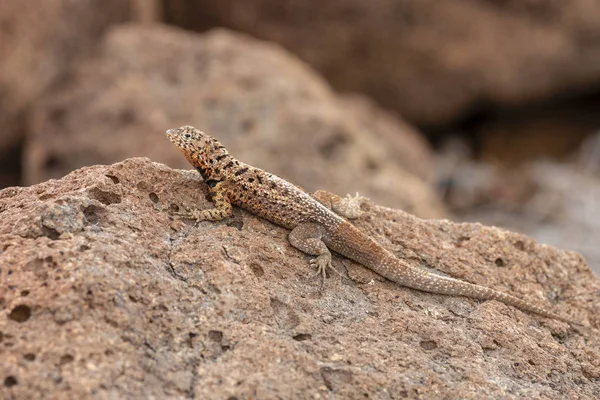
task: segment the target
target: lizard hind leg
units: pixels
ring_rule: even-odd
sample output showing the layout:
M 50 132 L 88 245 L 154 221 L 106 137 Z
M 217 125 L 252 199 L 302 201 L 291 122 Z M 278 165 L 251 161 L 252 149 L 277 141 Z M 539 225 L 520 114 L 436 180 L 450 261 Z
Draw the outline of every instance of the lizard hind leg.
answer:
M 345 276 L 333 266 L 331 253 L 321 238 L 322 236 L 322 228 L 317 224 L 307 223 L 297 225 L 290 233 L 288 239 L 292 246 L 306 254 L 318 257 L 309 261 L 311 266 L 316 267 L 317 271 L 310 278 L 320 275 L 325 279 L 326 275 L 326 270 L 329 268 L 342 277 Z

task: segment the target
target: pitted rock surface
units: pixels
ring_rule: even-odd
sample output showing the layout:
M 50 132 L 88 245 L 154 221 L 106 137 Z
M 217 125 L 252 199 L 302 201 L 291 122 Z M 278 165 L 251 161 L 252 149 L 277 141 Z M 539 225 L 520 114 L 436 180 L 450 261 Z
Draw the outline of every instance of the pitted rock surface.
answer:
M 287 231 L 237 208 L 230 220 L 197 224 L 173 215 L 184 207 L 210 208 L 206 188 L 195 171 L 174 170 L 145 158 L 134 158 L 112 165 L 81 168 L 62 178 L 26 188 L 6 188 L 0 195 L 0 398 L 239 398 L 443 398 L 593 398 L 600 390 L 599 282 L 578 254 L 541 245 L 526 236 L 476 224 L 458 224 L 445 220 L 423 220 L 403 212 L 368 203 L 356 226 L 414 265 L 435 268 L 441 273 L 514 293 L 591 325 L 587 330 L 527 314 L 498 302 L 432 295 L 400 287 L 337 255 L 333 261 L 347 277 L 329 276 L 321 292 L 319 282 L 308 278 L 312 273 L 306 257 L 287 243 Z

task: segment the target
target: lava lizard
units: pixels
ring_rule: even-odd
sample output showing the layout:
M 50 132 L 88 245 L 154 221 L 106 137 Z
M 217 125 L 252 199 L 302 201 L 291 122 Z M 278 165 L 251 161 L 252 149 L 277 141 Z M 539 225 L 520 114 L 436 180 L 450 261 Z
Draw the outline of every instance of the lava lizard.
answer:
M 239 161 L 232 157 L 221 143 L 214 138 L 191 126 L 166 131 L 168 139 L 180 149 L 187 159 L 200 174 L 207 185 L 215 207 L 207 210 L 194 210 L 183 214 L 198 221 L 219 221 L 232 215 L 232 205 L 238 206 L 273 223 L 291 230 L 288 239 L 291 245 L 306 254 L 316 257 L 309 263 L 317 268 L 317 273 L 325 274 L 327 268 L 333 269 L 330 249 L 359 263 L 386 278 L 400 285 L 426 292 L 487 300 L 496 300 L 542 316 L 566 322 L 579 324 L 512 295 L 486 287 L 439 275 L 411 266 L 405 261 L 397 257 L 352 225 L 347 219 L 357 218 L 360 214 L 359 199 L 350 197 L 343 198 L 325 191 L 318 191 L 311 195 L 300 188 L 272 174 Z

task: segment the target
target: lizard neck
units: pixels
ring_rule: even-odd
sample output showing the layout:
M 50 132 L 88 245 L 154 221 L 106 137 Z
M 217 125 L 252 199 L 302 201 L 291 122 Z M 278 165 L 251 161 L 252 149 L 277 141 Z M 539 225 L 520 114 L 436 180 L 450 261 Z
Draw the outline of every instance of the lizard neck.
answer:
M 214 138 L 210 138 L 207 142 L 203 144 L 202 148 L 194 147 L 183 153 L 191 164 L 200 174 L 205 182 L 211 185 L 211 182 L 216 183 L 225 179 L 224 170 L 224 166 L 230 162 L 237 162 L 228 152 L 223 145 Z

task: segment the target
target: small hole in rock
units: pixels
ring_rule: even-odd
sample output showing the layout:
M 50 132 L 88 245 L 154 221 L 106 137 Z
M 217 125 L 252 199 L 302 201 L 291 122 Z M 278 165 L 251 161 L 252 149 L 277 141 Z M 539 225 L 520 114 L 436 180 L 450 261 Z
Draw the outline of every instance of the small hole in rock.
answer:
M 525 250 L 525 246 L 524 242 L 519 240 L 520 241 L 515 242 L 514 247 L 518 250 L 523 251 Z
M 469 241 L 470 239 L 471 238 L 466 236 L 462 236 L 457 239 L 457 246 L 462 246 L 463 243 Z
M 101 208 L 97 206 L 93 205 L 88 205 L 83 211 L 86 222 L 93 225 L 98 224 L 100 220 L 102 215 L 104 214 L 104 210 Z
M 241 231 L 243 227 L 243 221 L 239 220 L 232 220 L 231 222 L 227 223 L 227 226 L 234 227 L 239 231 Z
M 28 353 L 23 356 L 25 360 L 30 361 L 30 362 L 35 360 L 36 358 L 35 354 L 29 353 Z
M 437 348 L 438 347 L 436 341 L 432 340 L 424 340 L 426 341 L 422 341 L 419 343 L 422 348 L 426 350 L 432 350 Z
M 121 202 L 121 195 L 117 193 L 108 191 L 104 191 L 97 187 L 92 187 L 88 192 L 90 198 L 97 200 L 103 204 L 108 205 L 117 203 L 117 204 Z
M 39 196 L 39 200 L 46 200 L 51 198 L 54 196 L 51 194 L 42 194 Z
M 217 294 L 221 294 L 221 290 L 216 286 L 212 284 L 209 284 L 208 287 L 208 289 Z
M 154 203 L 158 203 L 159 199 L 158 195 L 156 193 L 152 192 L 150 192 L 149 195 L 150 200 Z
M 81 245 L 79 248 L 79 249 L 81 252 L 86 251 L 91 249 L 92 248 L 87 245 Z
M 250 266 L 251 271 L 253 272 L 255 276 L 260 277 L 261 277 L 264 275 L 264 271 L 262 267 L 259 264 L 255 263 L 251 263 Z
M 212 330 L 208 332 L 208 337 L 212 340 L 216 342 L 221 342 L 223 337 L 223 333 L 220 331 L 219 331 Z
M 4 381 L 4 385 L 7 387 L 11 387 L 17 385 L 18 382 L 16 378 L 12 376 L 7 376 Z
M 107 174 L 105 176 L 112 180 L 112 181 L 114 184 L 118 184 L 120 181 L 116 176 Z
M 73 356 L 69 354 L 64 354 L 66 355 L 61 356 L 60 361 L 59 360 L 60 365 L 65 365 L 72 362 L 74 359 L 74 357 Z
M 17 306 L 10 312 L 9 317 L 12 320 L 21 323 L 26 321 L 30 318 L 31 314 L 31 308 L 28 306 L 24 305 L 21 305 Z
M 309 334 L 298 334 L 294 336 L 293 335 L 293 339 L 297 341 L 303 341 L 311 339 L 312 336 Z
M 50 228 L 46 226 L 42 226 L 42 232 L 44 236 L 52 240 L 58 240 L 58 239 L 60 235 L 56 229 Z
M 167 306 L 163 304 L 159 304 L 159 305 L 155 307 L 155 309 L 160 310 L 165 312 L 169 311 L 169 310 Z
M 21 296 L 24 297 L 28 296 L 30 293 L 30 291 L 28 290 L 22 290 L 21 292 Z
M 501 267 L 502 267 L 506 266 L 506 262 L 505 260 L 501 258 L 497 258 L 495 261 L 496 266 Z
M 169 209 L 174 212 L 178 212 L 180 208 L 179 207 L 177 204 L 170 204 Z

